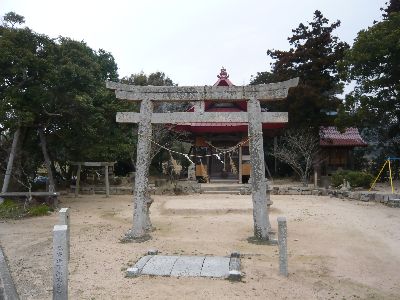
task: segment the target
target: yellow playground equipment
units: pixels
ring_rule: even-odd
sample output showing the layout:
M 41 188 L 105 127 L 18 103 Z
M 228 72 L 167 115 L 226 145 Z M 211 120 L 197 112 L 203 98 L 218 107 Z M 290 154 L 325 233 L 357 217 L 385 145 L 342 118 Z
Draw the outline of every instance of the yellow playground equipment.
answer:
M 379 173 L 373 182 L 369 190 L 370 191 L 373 189 L 376 183 L 376 182 L 380 176 L 383 170 L 385 169 L 386 165 L 388 165 L 389 171 L 389 175 L 392 192 L 392 194 L 394 193 L 394 189 L 393 182 L 392 174 L 391 161 L 400 160 L 400 158 L 392 157 L 388 157 L 382 167 Z

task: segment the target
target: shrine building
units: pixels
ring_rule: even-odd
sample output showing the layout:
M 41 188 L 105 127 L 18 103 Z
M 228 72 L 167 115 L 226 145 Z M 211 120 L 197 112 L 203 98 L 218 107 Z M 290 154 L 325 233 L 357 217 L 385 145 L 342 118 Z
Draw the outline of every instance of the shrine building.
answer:
M 189 138 L 193 145 L 189 153 L 190 157 L 195 164 L 195 169 L 196 179 L 201 182 L 231 181 L 235 181 L 239 183 L 246 183 L 250 176 L 250 160 L 248 130 L 248 123 L 229 122 L 211 123 L 191 122 L 193 123 L 180 123 L 174 126 L 172 130 L 188 132 Z M 191 112 L 247 112 L 247 100 L 231 102 L 210 99 L 205 101 L 200 101 L 187 111 Z M 233 86 L 233 83 L 229 80 L 229 76 L 225 68 L 222 68 L 217 80 L 213 86 Z M 269 130 L 283 128 L 286 123 L 262 123 L 263 135 Z
M 336 127 L 330 126 L 328 127 L 320 127 L 319 134 L 320 139 L 319 143 L 321 151 L 320 152 L 321 161 L 316 167 L 318 173 L 322 176 L 330 176 L 335 172 L 341 169 L 344 170 L 354 169 L 354 147 L 367 147 L 368 145 L 361 136 L 358 129 L 353 127 L 346 128 L 344 132 L 340 132 Z

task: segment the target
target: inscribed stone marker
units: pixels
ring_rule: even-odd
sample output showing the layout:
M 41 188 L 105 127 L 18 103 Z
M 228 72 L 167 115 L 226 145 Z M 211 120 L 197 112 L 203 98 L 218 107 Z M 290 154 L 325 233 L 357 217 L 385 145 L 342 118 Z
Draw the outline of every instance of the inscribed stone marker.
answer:
M 68 225 L 55 225 L 53 231 L 53 300 L 68 300 L 68 266 L 67 235 Z
M 59 225 L 67 225 L 67 242 L 68 258 L 70 258 L 70 217 L 69 208 L 61 208 L 59 212 Z
M 287 225 L 286 218 L 284 217 L 278 217 L 277 222 L 278 220 L 278 235 L 279 257 L 279 274 L 287 277 L 288 275 L 288 271 L 287 250 Z

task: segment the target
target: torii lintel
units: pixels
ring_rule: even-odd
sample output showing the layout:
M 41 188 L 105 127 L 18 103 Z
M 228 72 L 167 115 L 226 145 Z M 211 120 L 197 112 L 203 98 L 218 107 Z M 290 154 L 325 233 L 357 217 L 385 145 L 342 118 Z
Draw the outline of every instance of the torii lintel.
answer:
M 115 91 L 116 97 L 120 99 L 135 101 L 141 101 L 147 99 L 154 101 L 199 101 L 210 100 L 233 101 L 242 101 L 245 99 L 255 98 L 260 101 L 268 101 L 281 100 L 287 97 L 289 88 L 297 86 L 300 78 L 296 78 L 285 81 L 276 83 L 242 86 L 138 86 L 118 83 L 110 81 L 106 81 L 106 87 Z

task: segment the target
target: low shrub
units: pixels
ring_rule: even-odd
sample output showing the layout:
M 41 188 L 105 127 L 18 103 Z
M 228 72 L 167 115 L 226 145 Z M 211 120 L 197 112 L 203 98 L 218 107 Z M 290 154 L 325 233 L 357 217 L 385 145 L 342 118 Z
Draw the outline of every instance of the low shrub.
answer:
M 332 175 L 332 184 L 336 187 L 337 187 L 342 184 L 344 180 L 348 181 L 351 187 L 365 187 L 365 188 L 369 187 L 371 183 L 373 180 L 373 176 L 370 174 L 365 172 L 346 170 L 341 170 L 343 171 L 338 171 Z
M 39 205 L 35 205 L 29 208 L 28 211 L 28 215 L 31 216 L 41 216 L 48 215 L 50 211 L 51 211 L 49 206 L 45 204 L 41 204 Z
M 16 219 L 26 217 L 33 217 L 47 215 L 51 210 L 49 206 L 45 204 L 36 204 L 24 206 L 23 202 L 17 200 L 5 199 L 3 203 L 0 206 L 0 219 Z
M 5 199 L 3 203 L 1 204 L 0 205 L 0 219 L 13 219 L 22 217 L 24 214 L 24 210 L 23 205 L 22 205 L 16 201 L 14 201 L 10 199 Z

